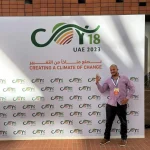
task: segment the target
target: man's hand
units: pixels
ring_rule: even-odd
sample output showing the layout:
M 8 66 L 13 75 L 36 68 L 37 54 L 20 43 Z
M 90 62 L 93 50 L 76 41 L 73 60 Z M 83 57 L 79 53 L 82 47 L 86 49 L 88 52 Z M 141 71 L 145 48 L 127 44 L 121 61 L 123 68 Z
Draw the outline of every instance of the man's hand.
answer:
M 127 98 L 126 98 L 122 100 L 121 103 L 123 105 L 127 104 L 128 100 Z
M 96 75 L 96 84 L 100 81 L 101 77 L 97 74 Z

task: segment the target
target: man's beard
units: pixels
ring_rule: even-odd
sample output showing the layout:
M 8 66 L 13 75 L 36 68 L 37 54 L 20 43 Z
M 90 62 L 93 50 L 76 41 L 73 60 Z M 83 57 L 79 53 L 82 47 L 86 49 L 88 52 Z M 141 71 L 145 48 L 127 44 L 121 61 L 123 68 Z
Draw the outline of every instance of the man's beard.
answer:
M 119 74 L 117 73 L 114 74 L 114 75 L 111 76 L 117 76 Z

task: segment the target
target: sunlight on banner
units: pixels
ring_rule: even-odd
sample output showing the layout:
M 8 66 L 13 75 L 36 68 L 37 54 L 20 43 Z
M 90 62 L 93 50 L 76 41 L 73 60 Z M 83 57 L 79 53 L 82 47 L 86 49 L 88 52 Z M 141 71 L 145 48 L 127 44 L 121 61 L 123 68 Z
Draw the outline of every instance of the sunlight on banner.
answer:
M 1 55 L 0 63 L 0 67 L 2 70 L 0 74 L 1 96 L 6 101 L 32 101 L 32 97 L 37 97 L 37 95 L 41 97 L 44 95 L 42 93 L 35 84 L 33 84 L 30 80 L 15 64 L 6 56 L 4 52 L 0 49 L 0 57 Z

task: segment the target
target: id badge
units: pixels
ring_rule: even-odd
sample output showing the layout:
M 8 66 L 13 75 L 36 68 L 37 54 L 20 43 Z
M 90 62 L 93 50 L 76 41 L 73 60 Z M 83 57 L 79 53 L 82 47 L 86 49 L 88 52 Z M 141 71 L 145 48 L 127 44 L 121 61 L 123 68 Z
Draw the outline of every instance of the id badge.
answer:
M 114 95 L 118 95 L 119 93 L 119 88 L 114 88 Z

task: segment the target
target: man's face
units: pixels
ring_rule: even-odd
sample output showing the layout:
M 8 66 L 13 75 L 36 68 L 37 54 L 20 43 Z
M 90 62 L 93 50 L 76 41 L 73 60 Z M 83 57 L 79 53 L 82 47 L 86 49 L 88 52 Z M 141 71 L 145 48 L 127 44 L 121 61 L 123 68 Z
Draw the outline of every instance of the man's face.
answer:
M 116 66 L 111 66 L 110 69 L 110 73 L 113 75 L 111 76 L 116 76 L 118 74 L 118 70 Z

